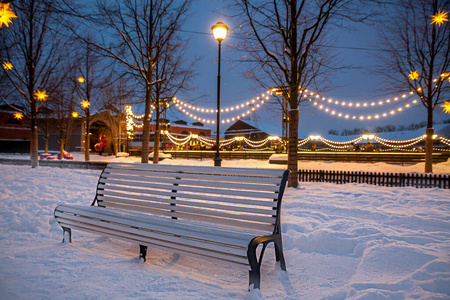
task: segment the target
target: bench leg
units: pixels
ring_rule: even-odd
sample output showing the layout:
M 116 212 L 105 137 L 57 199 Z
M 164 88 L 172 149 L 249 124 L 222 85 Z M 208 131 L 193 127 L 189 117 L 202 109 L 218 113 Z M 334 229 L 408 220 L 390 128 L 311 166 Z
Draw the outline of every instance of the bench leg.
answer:
M 147 251 L 147 246 L 139 245 L 140 249 L 140 254 L 139 258 L 141 259 L 141 257 L 144 261 L 145 263 L 146 259 Z
M 275 245 L 275 247 L 276 261 L 278 261 L 280 262 L 280 266 L 283 271 L 286 271 L 286 266 L 283 251 L 281 240 L 277 242 L 279 243 L 274 243 Z
M 72 243 L 71 232 L 71 228 L 63 227 L 62 226 L 63 232 L 63 238 L 62 243 Z
M 249 288 L 253 283 L 253 288 L 257 288 L 260 289 L 260 269 L 264 253 L 268 244 L 272 242 L 274 243 L 276 260 L 280 262 L 281 268 L 282 270 L 286 271 L 286 266 L 282 246 L 281 235 L 273 235 L 271 236 L 262 236 L 254 238 L 249 244 L 247 251 L 247 255 L 249 263 L 251 269 L 249 272 Z M 262 248 L 259 255 L 259 259 L 257 258 L 256 251 L 260 244 L 262 244 Z

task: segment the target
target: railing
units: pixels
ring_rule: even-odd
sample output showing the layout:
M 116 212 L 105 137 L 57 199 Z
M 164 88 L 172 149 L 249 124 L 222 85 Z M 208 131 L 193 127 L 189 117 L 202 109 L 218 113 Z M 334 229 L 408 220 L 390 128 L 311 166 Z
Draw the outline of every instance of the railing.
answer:
M 414 173 L 384 173 L 366 172 L 344 171 L 305 170 L 299 170 L 299 182 L 326 182 L 339 184 L 352 183 L 363 183 L 391 187 L 399 187 L 412 186 L 418 188 L 435 188 L 450 189 L 450 175 Z

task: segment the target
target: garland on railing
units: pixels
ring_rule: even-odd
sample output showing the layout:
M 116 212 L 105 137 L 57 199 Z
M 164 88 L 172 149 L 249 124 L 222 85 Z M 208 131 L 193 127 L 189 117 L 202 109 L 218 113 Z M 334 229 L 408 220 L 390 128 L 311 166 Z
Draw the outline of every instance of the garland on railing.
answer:
M 332 141 L 317 135 L 299 140 L 298 145 L 300 151 L 311 151 L 310 149 L 300 148 L 308 142 L 322 142 L 330 148 L 325 148 L 320 150 L 345 151 L 349 150 L 349 146 L 354 145 L 365 140 L 374 140 L 387 147 L 391 147 L 391 149 L 383 149 L 379 151 L 389 151 L 398 149 L 402 149 L 404 151 L 410 151 L 404 148 L 410 147 L 422 141 L 426 138 L 426 134 L 413 139 L 396 141 L 384 139 L 373 135 L 362 135 L 362 136 L 349 141 L 343 142 Z M 260 148 L 268 144 L 269 142 L 287 144 L 279 136 L 271 136 L 259 141 L 254 141 L 242 136 L 237 136 L 232 138 L 220 141 L 221 147 L 225 147 L 235 142 L 244 143 L 252 148 Z M 166 135 L 173 144 L 178 145 L 184 145 L 188 143 L 192 140 L 196 140 L 208 146 L 215 146 L 216 140 L 192 134 L 183 138 L 178 138 L 167 131 L 162 131 L 162 134 Z M 448 146 L 450 146 L 450 140 L 440 136 L 439 141 Z M 434 148 L 434 150 L 449 151 L 445 149 L 438 149 Z M 437 139 L 437 135 L 433 135 L 433 139 Z

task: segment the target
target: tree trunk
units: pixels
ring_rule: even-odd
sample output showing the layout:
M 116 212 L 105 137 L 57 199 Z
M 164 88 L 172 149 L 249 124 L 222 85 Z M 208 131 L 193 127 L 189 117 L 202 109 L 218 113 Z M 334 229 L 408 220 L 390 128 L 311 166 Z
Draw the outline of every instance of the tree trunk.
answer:
M 159 149 L 160 133 L 159 129 L 155 129 L 154 139 L 154 143 L 153 160 L 153 164 L 158 164 L 159 160 Z M 157 127 L 159 126 L 157 125 L 156 125 Z
M 36 120 L 32 120 L 31 133 L 30 149 L 30 153 L 31 167 L 34 168 L 39 166 L 38 155 L 38 129 L 36 124 Z
M 48 141 L 49 137 L 47 133 L 45 139 L 45 153 L 48 153 L 48 146 L 49 142 Z
M 432 173 L 432 167 L 433 159 L 432 155 L 433 149 L 433 136 L 434 132 L 433 125 L 433 108 L 431 99 L 431 95 L 427 95 L 429 96 L 428 100 L 427 113 L 427 127 L 426 131 L 425 150 L 425 173 Z
M 155 132 L 154 137 L 154 141 L 153 160 L 153 164 L 158 164 L 159 160 L 159 151 L 160 131 L 160 124 L 159 111 L 159 97 L 157 97 L 156 109 Z
M 90 127 L 89 122 L 90 122 L 89 118 L 89 114 L 88 112 L 88 116 L 86 120 L 85 131 L 85 161 L 90 161 L 90 134 L 89 136 Z
M 289 132 L 288 155 L 288 168 L 290 172 L 288 179 L 288 187 L 298 187 L 298 131 L 299 113 L 299 109 L 290 109 L 289 112 Z
M 149 149 L 150 127 L 150 120 L 151 98 L 151 86 L 147 86 L 145 104 L 145 110 L 143 124 L 142 146 L 141 163 L 148 163 L 149 159 L 148 160 L 149 153 Z
M 433 142 L 434 128 L 427 128 L 426 131 L 425 151 L 425 173 L 432 173 L 433 171 L 432 165 L 433 161 L 432 152 L 433 154 Z
M 64 137 L 63 139 L 61 134 L 60 147 L 60 158 L 61 160 L 64 159 L 64 148 L 65 144 Z

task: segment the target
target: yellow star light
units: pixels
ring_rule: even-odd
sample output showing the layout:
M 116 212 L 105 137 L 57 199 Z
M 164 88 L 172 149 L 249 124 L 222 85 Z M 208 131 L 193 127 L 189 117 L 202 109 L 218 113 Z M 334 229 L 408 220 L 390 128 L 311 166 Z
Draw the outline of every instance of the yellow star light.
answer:
M 450 101 L 445 101 L 444 99 L 444 104 L 441 106 L 445 109 L 442 110 L 446 113 L 450 113 Z
M 48 96 L 45 91 L 42 91 L 42 92 L 38 90 L 37 90 L 34 95 L 35 95 L 36 98 L 41 101 L 45 101 L 48 97 Z
M 409 75 L 408 75 L 411 80 L 415 80 L 420 77 L 419 76 L 419 75 L 417 71 L 411 71 Z
M 77 118 L 79 114 L 77 113 L 79 112 L 74 112 L 76 111 L 72 112 L 72 117 Z
M 5 70 L 12 70 L 13 66 L 12 63 L 8 62 L 4 62 L 3 65 L 2 65 Z
M 24 115 L 22 113 L 18 112 L 14 113 L 14 118 L 18 120 L 22 119 Z
M 90 106 L 90 102 L 86 100 L 83 100 L 81 103 L 82 107 L 84 108 L 88 108 Z
M 436 15 L 432 15 L 432 20 L 431 24 L 437 24 L 438 26 L 442 25 L 445 21 L 449 21 L 448 17 L 447 19 L 448 12 L 441 12 L 440 9 Z
M 3 24 L 7 26 L 5 27 L 9 27 L 9 23 L 12 23 L 11 19 L 13 18 L 17 18 L 17 17 L 9 7 L 9 3 L 5 4 L 1 4 L 0 2 L 0 28 L 1 28 Z
M 84 83 L 85 79 L 83 77 L 79 77 L 78 80 L 79 83 Z

